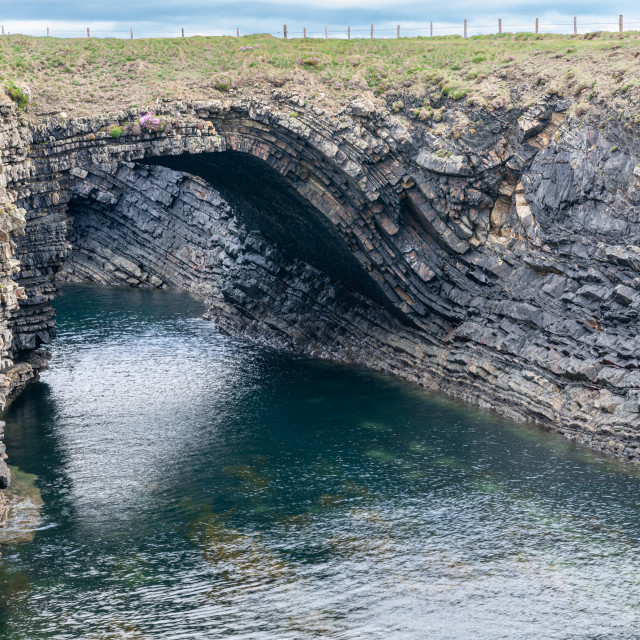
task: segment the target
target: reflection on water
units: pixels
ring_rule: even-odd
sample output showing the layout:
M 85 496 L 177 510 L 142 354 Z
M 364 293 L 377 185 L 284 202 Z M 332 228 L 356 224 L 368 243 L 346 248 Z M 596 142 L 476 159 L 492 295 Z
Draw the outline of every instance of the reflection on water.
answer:
M 460 407 L 393 379 L 356 369 L 299 359 L 225 338 L 200 319 L 201 305 L 182 293 L 70 286 L 59 302 L 59 330 L 51 370 L 14 403 L 7 415 L 7 445 L 17 493 L 33 506 L 22 511 L 28 534 L 22 542 L 4 540 L 0 565 L 0 636 L 3 640 L 223 638 L 287 639 L 526 638 L 640 638 L 640 476 L 635 469 L 595 455 L 551 434 Z

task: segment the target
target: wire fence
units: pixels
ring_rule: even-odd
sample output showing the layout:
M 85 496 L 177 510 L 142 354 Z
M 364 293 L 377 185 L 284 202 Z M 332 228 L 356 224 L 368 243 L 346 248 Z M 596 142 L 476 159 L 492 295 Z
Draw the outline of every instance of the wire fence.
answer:
M 517 24 L 503 23 L 501 18 L 492 24 L 469 24 L 466 19 L 461 24 L 424 22 L 424 26 L 406 26 L 399 24 L 394 27 L 386 26 L 377 29 L 374 24 L 366 26 L 356 26 L 313 28 L 297 27 L 291 31 L 285 24 L 281 30 L 268 34 L 278 38 L 337 39 L 375 39 L 448 36 L 457 35 L 465 38 L 475 36 L 525 32 L 538 34 L 569 35 L 578 35 L 603 31 L 623 33 L 640 30 L 640 20 L 624 21 L 623 15 L 619 15 L 617 21 L 605 22 L 583 22 L 576 16 L 572 22 L 552 23 L 543 23 L 537 18 L 530 21 L 521 21 Z M 237 37 L 255 35 L 238 28 L 231 30 L 205 30 L 189 31 L 182 27 L 177 29 L 161 31 L 151 31 L 132 27 L 127 30 L 94 30 L 90 27 L 80 30 L 59 30 L 47 27 L 40 30 L 13 32 L 13 35 L 21 35 L 37 37 L 72 38 L 109 38 L 126 39 L 218 36 Z M 1 36 L 12 36 L 10 25 L 1 25 Z

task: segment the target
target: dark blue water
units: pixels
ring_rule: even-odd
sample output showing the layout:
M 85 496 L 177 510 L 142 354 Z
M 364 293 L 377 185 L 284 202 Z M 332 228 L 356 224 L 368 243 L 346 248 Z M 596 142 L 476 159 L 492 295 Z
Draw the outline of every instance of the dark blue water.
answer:
M 201 305 L 183 293 L 70 285 L 57 303 L 59 327 L 51 369 L 7 411 L 7 446 L 18 485 L 31 494 L 31 514 L 43 499 L 32 540 L 3 545 L 0 566 L 0 637 L 4 640 L 72 639 L 204 639 L 232 637 L 258 639 L 453 639 L 640 638 L 640 476 L 633 470 L 579 448 L 536 427 L 517 425 L 438 399 L 410 385 L 370 372 L 292 357 L 223 337 L 199 317 Z

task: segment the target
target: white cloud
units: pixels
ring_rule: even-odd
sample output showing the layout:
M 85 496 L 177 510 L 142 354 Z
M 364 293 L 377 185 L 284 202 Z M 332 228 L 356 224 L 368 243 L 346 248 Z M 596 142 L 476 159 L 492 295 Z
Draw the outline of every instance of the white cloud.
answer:
M 502 18 L 504 31 L 533 30 L 536 16 L 540 18 L 542 32 L 572 32 L 573 15 L 577 13 L 579 31 L 602 29 L 617 30 L 618 8 L 610 14 L 588 15 L 587 10 L 591 5 L 579 5 L 586 11 L 582 13 L 570 3 L 561 5 L 564 10 L 552 10 L 544 4 L 532 5 L 524 0 L 516 0 L 507 4 L 499 0 L 487 0 L 483 5 L 465 0 L 453 3 L 448 7 L 434 7 L 417 0 L 392 3 L 387 0 L 279 0 L 276 4 L 270 0 L 253 0 L 247 3 L 223 3 L 200 0 L 187 0 L 178 4 L 164 0 L 154 0 L 155 11 L 145 11 L 145 3 L 133 2 L 131 12 L 116 10 L 123 5 L 123 0 L 112 0 L 109 16 L 131 16 L 124 19 L 39 20 L 2 18 L 6 32 L 45 36 L 47 25 L 52 36 L 67 37 L 86 37 L 86 28 L 90 26 L 92 36 L 101 37 L 111 36 L 128 37 L 130 27 L 134 28 L 134 37 L 179 36 L 183 26 L 187 35 L 234 35 L 239 27 L 242 34 L 265 33 L 281 35 L 283 21 L 288 23 L 290 37 L 298 37 L 306 26 L 309 35 L 322 35 L 326 24 L 332 37 L 345 37 L 347 24 L 351 26 L 353 35 L 366 37 L 370 23 L 374 22 L 377 36 L 394 37 L 396 25 L 401 24 L 402 35 L 428 35 L 428 21 L 434 20 L 435 34 L 461 33 L 464 18 L 469 19 L 469 34 L 496 32 L 498 17 Z M 624 15 L 627 28 L 640 28 L 640 19 L 630 11 Z M 146 16 L 157 16 L 162 8 L 162 19 L 146 19 Z M 70 3 L 65 3 L 65 10 L 71 14 Z M 36 14 L 46 14 L 41 5 Z M 27 6 L 31 0 L 22 0 Z

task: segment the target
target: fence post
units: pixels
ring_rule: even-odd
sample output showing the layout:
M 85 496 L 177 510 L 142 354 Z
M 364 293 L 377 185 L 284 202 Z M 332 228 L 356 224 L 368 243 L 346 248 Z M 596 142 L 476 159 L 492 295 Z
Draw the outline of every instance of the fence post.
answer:
M 539 32 L 539 20 L 540 19 L 536 18 L 535 25 L 535 33 L 538 34 Z
M 577 33 L 577 17 L 574 17 L 574 35 L 578 34 Z
M 50 34 L 49 27 L 47 27 L 47 36 L 48 38 Z
M 236 37 L 240 37 L 239 30 L 239 28 L 237 28 L 237 30 Z
M 4 24 L 3 26 L 2 24 L 2 34 L 4 37 L 5 33 Z
M 397 25 L 397 37 L 399 40 L 400 36 L 400 25 Z
M 501 34 L 502 32 L 502 21 L 501 17 L 498 21 L 498 33 Z
M 350 26 L 348 26 L 348 40 L 350 40 Z
M 133 29 L 131 26 L 130 33 L 130 38 L 134 40 Z
M 325 39 L 328 39 L 328 30 L 326 25 L 325 28 Z
M 181 37 L 183 38 L 185 37 L 184 28 L 185 27 L 182 27 L 181 32 Z
M 371 24 L 371 39 L 374 39 L 374 26 L 375 25 Z
M 288 36 L 287 31 L 287 26 L 285 23 L 283 26 L 283 31 L 284 37 L 286 40 Z
M 87 27 L 87 37 L 90 38 L 90 29 L 91 28 Z
M 623 31 L 623 14 L 620 14 L 619 17 L 619 32 L 622 33 Z
M 433 37 L 433 22 L 430 22 L 430 37 Z
M 305 26 L 303 29 L 303 36 L 305 40 L 307 36 L 306 28 Z
M 467 38 L 467 19 L 465 19 L 464 22 L 464 38 Z

